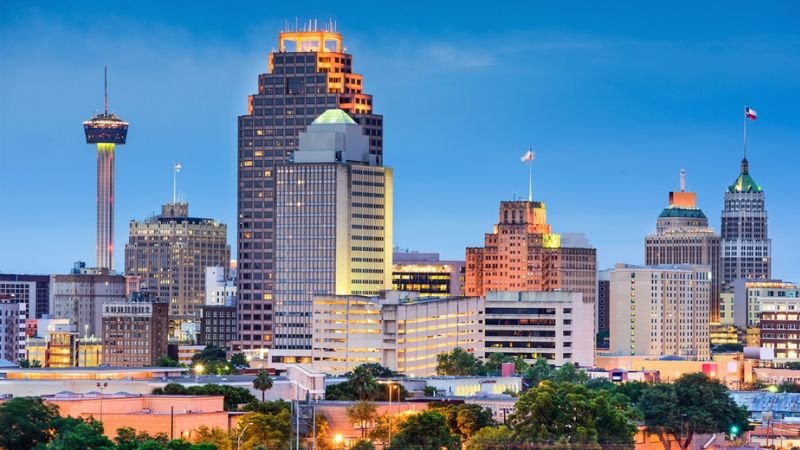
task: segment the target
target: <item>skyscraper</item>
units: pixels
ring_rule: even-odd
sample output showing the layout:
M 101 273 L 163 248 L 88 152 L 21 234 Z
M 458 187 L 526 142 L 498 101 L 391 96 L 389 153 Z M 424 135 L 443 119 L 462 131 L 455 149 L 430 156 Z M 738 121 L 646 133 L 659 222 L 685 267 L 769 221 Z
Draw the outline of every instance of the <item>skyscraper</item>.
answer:
M 30 317 L 38 319 L 50 313 L 49 312 L 50 282 L 50 275 L 4 274 L 0 274 L 0 293 L 4 293 L 5 288 L 12 289 L 22 286 L 25 291 L 27 296 L 35 295 L 35 309 L 28 312 Z
M 586 240 L 573 235 L 562 245 L 561 236 L 552 232 L 546 220 L 546 209 L 543 202 L 527 201 L 503 201 L 500 206 L 499 219 L 492 233 L 485 234 L 483 247 L 467 248 L 465 292 L 466 296 L 483 296 L 492 291 L 551 291 L 555 290 L 576 291 L 583 293 L 582 301 L 594 305 L 596 297 L 596 250 L 588 246 Z
M 128 130 L 128 123 L 123 121 L 112 113 L 108 113 L 107 78 L 107 70 L 106 68 L 104 106 L 104 112 L 93 117 L 83 123 L 87 144 L 96 144 L 97 152 L 97 217 L 96 268 L 113 270 L 113 239 L 114 217 L 114 188 L 115 166 L 114 160 L 115 148 L 117 144 L 125 144 Z
M 696 193 L 685 191 L 685 172 L 681 170 L 680 191 L 669 193 L 669 204 L 659 215 L 656 225 L 656 233 L 645 237 L 645 265 L 682 264 L 706 265 L 711 267 L 712 278 L 709 302 L 710 308 L 710 322 L 719 324 L 719 298 L 720 276 L 719 272 L 720 252 L 720 239 L 709 226 L 707 218 L 701 209 L 697 208 Z
M 749 174 L 748 160 L 744 158 L 741 163 L 740 174 L 724 195 L 724 207 L 721 218 L 721 229 L 722 247 L 721 252 L 722 280 L 722 291 L 732 292 L 735 281 L 742 278 L 753 279 L 771 279 L 771 241 L 768 237 L 767 214 L 765 207 L 765 196 L 762 189 Z
M 227 243 L 227 225 L 209 218 L 189 217 L 188 202 L 163 204 L 161 214 L 142 221 L 131 220 L 129 228 L 129 241 L 125 248 L 125 274 L 140 277 L 142 286 L 168 304 L 173 336 L 183 340 L 195 340 L 200 330 L 200 309 L 205 302 L 206 294 L 206 267 L 211 266 L 227 267 L 230 259 L 230 248 Z
M 372 296 L 391 288 L 392 252 L 392 169 L 377 165 L 377 157 L 369 153 L 369 138 L 363 134 L 362 128 L 342 110 L 332 109 L 323 113 L 299 136 L 300 144 L 294 155 L 294 162 L 277 165 L 275 171 L 275 235 L 272 363 L 311 362 L 313 295 L 359 295 Z
M 363 76 L 352 72 L 352 55 L 345 53 L 342 36 L 330 26 L 319 31 L 314 24 L 309 24 L 302 30 L 287 30 L 279 34 L 277 51 L 270 53 L 267 72 L 259 75 L 257 92 L 248 97 L 248 113 L 238 118 L 238 221 L 237 225 L 239 274 L 238 309 L 240 328 L 240 339 L 233 347 L 238 350 L 271 347 L 272 338 L 274 273 L 275 167 L 290 160 L 298 145 L 298 134 L 318 116 L 329 108 L 343 109 L 360 125 L 368 139 L 369 151 L 378 164 L 382 164 L 382 116 L 373 114 L 372 96 L 363 92 Z

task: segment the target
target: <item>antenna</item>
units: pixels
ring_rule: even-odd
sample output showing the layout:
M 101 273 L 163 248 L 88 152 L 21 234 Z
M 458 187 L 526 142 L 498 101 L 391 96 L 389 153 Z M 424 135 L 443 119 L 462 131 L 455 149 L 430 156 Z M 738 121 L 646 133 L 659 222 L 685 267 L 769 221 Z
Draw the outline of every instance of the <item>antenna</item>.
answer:
M 104 109 L 106 116 L 108 113 L 108 99 L 107 78 L 107 66 L 108 65 L 104 66 Z
M 680 169 L 680 191 L 684 193 L 686 186 L 686 173 L 684 169 Z

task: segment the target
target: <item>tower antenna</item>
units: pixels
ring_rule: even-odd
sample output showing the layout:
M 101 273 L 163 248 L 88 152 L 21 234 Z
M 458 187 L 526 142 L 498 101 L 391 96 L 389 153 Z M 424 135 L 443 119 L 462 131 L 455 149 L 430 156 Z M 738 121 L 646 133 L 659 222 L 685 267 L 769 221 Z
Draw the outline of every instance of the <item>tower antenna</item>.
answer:
M 105 114 L 108 114 L 108 92 L 107 85 L 108 87 L 107 78 L 107 66 L 108 65 L 104 66 L 104 110 Z
M 680 191 L 684 193 L 686 186 L 686 173 L 684 169 L 680 169 Z

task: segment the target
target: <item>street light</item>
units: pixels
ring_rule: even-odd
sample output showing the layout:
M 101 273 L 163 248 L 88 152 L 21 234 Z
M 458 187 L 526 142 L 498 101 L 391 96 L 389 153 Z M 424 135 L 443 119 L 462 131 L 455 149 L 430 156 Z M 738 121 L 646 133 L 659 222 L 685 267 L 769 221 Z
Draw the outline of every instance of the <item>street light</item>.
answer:
M 248 426 L 252 425 L 252 422 L 248 422 L 243 428 L 239 434 L 237 438 L 237 450 L 240 450 L 241 439 L 244 433 Z
M 104 391 L 108 386 L 108 382 L 97 382 L 96 385 L 100 390 L 101 391 L 100 402 L 100 421 L 102 424 L 103 420 L 103 407 Z
M 333 440 L 336 448 L 338 449 L 343 442 L 343 438 L 341 434 L 336 434 Z
M 389 404 L 388 409 L 389 417 L 388 436 L 388 440 L 389 446 L 391 443 L 391 439 L 393 419 L 391 406 L 392 396 L 392 392 L 395 385 L 389 382 L 388 389 Z M 398 390 L 398 404 L 399 402 L 399 388 Z
M 198 381 L 200 374 L 201 376 L 205 368 L 204 367 L 202 364 L 199 363 L 194 366 L 195 377 L 195 381 Z

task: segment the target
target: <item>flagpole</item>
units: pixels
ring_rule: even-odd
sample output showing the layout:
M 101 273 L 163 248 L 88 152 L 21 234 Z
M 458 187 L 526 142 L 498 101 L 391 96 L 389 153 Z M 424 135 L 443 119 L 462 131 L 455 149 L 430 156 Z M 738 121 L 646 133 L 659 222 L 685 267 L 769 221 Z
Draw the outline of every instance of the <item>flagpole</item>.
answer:
M 176 203 L 176 187 L 177 167 L 177 163 L 173 163 L 173 199 L 172 204 Z
M 532 203 L 532 159 L 528 161 L 529 167 L 529 196 L 528 201 Z
M 746 161 L 747 153 L 747 119 L 748 121 L 747 112 L 747 106 L 745 106 L 745 114 L 743 115 L 744 127 L 743 137 L 744 147 L 744 158 Z

